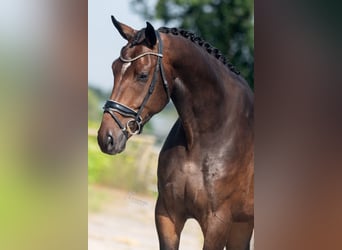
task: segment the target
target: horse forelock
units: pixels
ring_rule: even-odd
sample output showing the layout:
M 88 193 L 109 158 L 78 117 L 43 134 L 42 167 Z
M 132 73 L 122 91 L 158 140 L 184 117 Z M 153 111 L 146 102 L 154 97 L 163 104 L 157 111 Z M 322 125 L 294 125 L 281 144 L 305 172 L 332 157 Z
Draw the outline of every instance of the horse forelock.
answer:
M 145 28 L 140 30 L 139 30 L 135 35 L 132 40 L 131 45 L 131 47 L 134 47 L 135 46 L 143 43 L 145 39 Z
M 120 52 L 120 55 L 124 58 L 134 57 L 135 52 L 136 53 L 140 53 L 133 49 L 132 51 L 131 49 L 137 46 L 142 45 L 145 39 L 145 29 L 143 29 L 136 32 L 136 33 L 130 41 L 123 47 L 122 48 Z

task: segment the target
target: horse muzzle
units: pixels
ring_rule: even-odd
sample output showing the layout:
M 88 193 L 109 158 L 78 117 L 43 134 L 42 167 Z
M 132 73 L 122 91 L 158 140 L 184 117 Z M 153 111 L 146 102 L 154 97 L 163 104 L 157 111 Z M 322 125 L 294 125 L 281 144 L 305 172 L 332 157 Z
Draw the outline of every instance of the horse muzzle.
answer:
M 97 137 L 98 143 L 102 152 L 107 154 L 114 155 L 122 152 L 125 148 L 127 140 L 126 136 L 120 130 L 116 133 L 114 133 L 114 131 L 110 129 L 105 129 L 101 126 L 98 132 L 98 136 Z

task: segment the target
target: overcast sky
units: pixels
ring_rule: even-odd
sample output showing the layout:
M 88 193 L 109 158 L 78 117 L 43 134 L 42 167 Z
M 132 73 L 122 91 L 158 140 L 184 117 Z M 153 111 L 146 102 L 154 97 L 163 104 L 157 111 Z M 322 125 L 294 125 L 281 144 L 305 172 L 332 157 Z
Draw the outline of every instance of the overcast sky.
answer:
M 146 26 L 146 20 L 134 12 L 130 6 L 130 0 L 123 1 L 103 0 L 88 0 L 88 82 L 90 85 L 98 87 L 104 90 L 111 90 L 113 85 L 113 77 L 111 69 L 111 65 L 114 60 L 119 57 L 119 52 L 126 42 L 120 35 L 114 27 L 111 21 L 111 15 L 115 16 L 117 20 L 130 26 L 136 29 L 140 29 Z M 154 22 L 149 20 L 156 29 L 162 25 L 158 22 Z

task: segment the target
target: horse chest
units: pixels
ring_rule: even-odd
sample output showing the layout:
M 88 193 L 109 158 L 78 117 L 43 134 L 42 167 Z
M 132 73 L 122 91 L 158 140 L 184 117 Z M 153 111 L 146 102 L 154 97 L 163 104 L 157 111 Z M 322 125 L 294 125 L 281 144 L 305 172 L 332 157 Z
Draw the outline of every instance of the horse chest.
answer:
M 208 202 L 208 197 L 206 187 L 205 187 L 202 174 L 199 172 L 191 172 L 177 171 L 174 176 L 165 186 L 164 190 L 163 195 L 170 204 L 177 204 L 177 210 L 182 211 L 183 214 L 187 214 L 188 217 L 197 217 L 196 215 L 200 213 L 203 209 L 207 210 Z
M 172 201 L 180 208 L 184 209 L 190 217 L 196 217 L 204 211 L 208 211 L 217 206 L 217 199 L 224 193 L 216 184 L 222 181 L 224 174 L 220 169 L 220 165 L 212 165 L 208 170 L 206 167 L 209 161 L 197 163 L 189 161 L 182 164 L 177 168 L 174 169 L 172 176 L 167 182 L 165 186 L 165 191 L 164 195 L 168 198 L 166 199 Z

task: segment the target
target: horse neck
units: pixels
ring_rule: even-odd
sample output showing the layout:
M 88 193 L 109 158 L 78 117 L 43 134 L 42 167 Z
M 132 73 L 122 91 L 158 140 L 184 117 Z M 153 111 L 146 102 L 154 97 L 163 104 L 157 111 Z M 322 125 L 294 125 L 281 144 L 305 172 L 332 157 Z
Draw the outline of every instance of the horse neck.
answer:
M 190 41 L 182 37 L 174 36 L 170 36 L 170 41 L 165 45 L 171 47 L 165 48 L 170 54 L 169 64 L 173 66 L 172 74 L 173 84 L 172 93 L 171 97 L 179 114 L 185 132 L 188 145 L 191 149 L 195 141 L 200 141 L 203 139 L 204 143 L 208 143 L 206 138 L 210 138 L 224 136 L 231 137 L 237 134 L 236 129 L 241 125 L 251 122 L 253 114 L 253 96 L 251 91 L 247 85 L 243 80 L 214 57 L 209 54 L 202 48 L 194 44 Z

